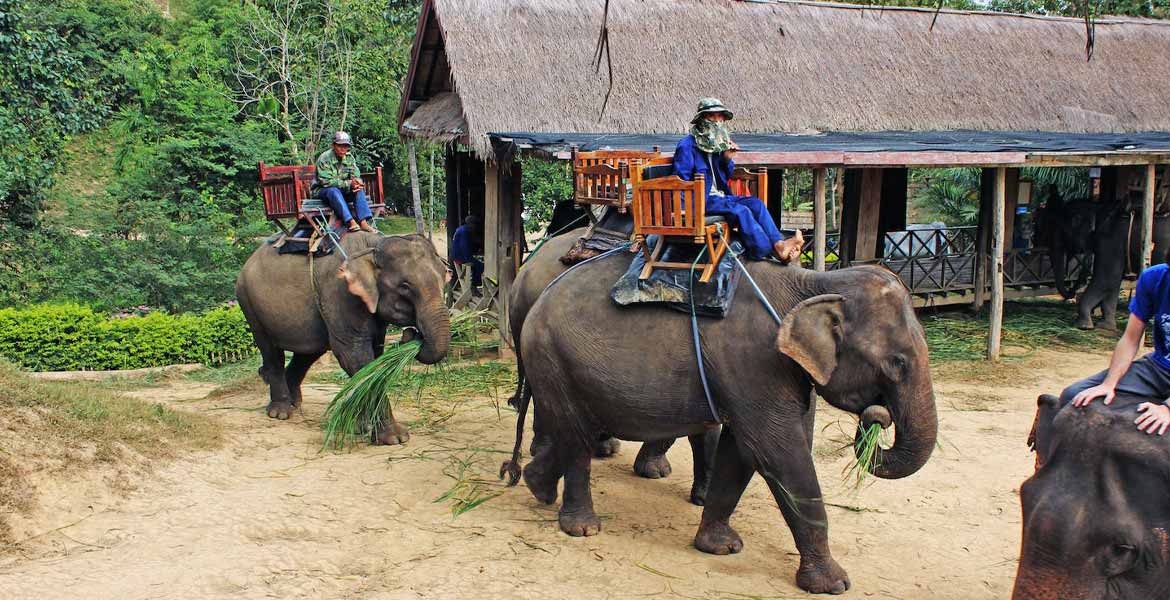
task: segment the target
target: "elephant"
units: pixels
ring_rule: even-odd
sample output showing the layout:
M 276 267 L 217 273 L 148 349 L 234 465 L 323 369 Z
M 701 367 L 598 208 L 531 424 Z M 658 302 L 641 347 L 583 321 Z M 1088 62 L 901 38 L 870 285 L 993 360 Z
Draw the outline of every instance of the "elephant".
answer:
M 741 289 L 728 316 L 720 320 L 703 320 L 698 327 L 707 382 L 719 415 L 712 414 L 697 367 L 689 315 L 655 306 L 618 307 L 607 299 L 610 285 L 627 267 L 631 259 L 616 254 L 577 267 L 549 286 L 529 312 L 520 343 L 537 408 L 544 413 L 553 444 L 541 450 L 523 470 L 524 481 L 538 502 L 555 503 L 559 479 L 566 480 L 558 520 L 561 530 L 572 536 L 596 535 L 601 529 L 590 492 L 590 453 L 586 442 L 602 430 L 626 440 L 652 440 L 697 435 L 722 422 L 714 468 L 694 547 L 718 555 L 742 551 L 743 541 L 729 520 L 755 471 L 766 480 L 792 533 L 801 557 L 796 582 L 804 591 L 841 594 L 851 585 L 846 573 L 831 556 L 825 510 L 811 452 L 813 389 L 837 408 L 862 416 L 861 423 L 895 424 L 894 443 L 869 470 L 880 479 L 908 477 L 924 465 L 935 447 L 938 425 L 924 332 L 914 313 L 909 291 L 893 274 L 879 267 L 863 266 L 828 272 L 814 272 L 769 261 L 750 262 L 745 268 L 783 320 L 778 328 L 750 287 Z
M 263 244 L 248 258 L 237 279 L 236 295 L 263 359 L 259 374 L 269 387 L 270 400 L 266 410 L 269 417 L 284 420 L 301 404 L 301 384 L 312 363 L 331 349 L 343 370 L 351 376 L 383 352 L 388 325 L 405 327 L 404 340 L 422 338 L 417 361 L 434 365 L 447 355 L 451 337 L 449 313 L 442 299 L 446 271 L 431 242 L 420 235 L 386 236 L 377 233 L 353 232 L 341 237 L 341 247 L 328 255 L 309 259 L 302 255 L 280 255 L 273 245 Z M 389 413 L 374 433 L 374 442 L 389 445 L 407 442 L 409 430 Z M 294 353 L 286 368 L 283 362 L 285 350 Z
M 509 325 L 513 340 L 520 340 L 528 312 L 549 283 L 569 269 L 559 260 L 587 230 L 583 227 L 549 239 L 526 261 L 514 282 L 509 299 Z M 714 453 L 718 438 L 718 430 L 714 429 L 699 436 L 690 438 L 694 461 L 694 478 L 689 500 L 696 505 L 703 505 L 714 459 Z M 644 443 L 635 459 L 634 470 L 639 476 L 653 479 L 667 477 L 673 472 L 666 454 L 675 441 L 675 437 Z M 507 463 L 505 469 L 517 469 L 517 464 L 524 425 L 524 409 L 531 400 L 531 389 L 527 386 L 526 369 L 521 348 L 517 342 L 514 347 L 517 356 L 518 380 L 516 393 L 509 403 L 519 410 L 517 429 L 517 446 L 511 463 Z M 632 231 L 632 222 L 629 216 L 609 208 L 600 220 L 600 225 L 614 231 Z M 594 444 L 594 454 L 599 457 L 611 456 L 618 451 L 621 442 L 606 433 L 602 433 Z M 541 446 L 547 444 L 541 411 L 537 410 L 533 419 L 533 438 L 529 452 L 536 456 Z M 549 230 L 556 232 L 550 224 Z
M 1019 488 L 1023 519 L 1021 550 L 1013 600 L 1036 600 L 1056 598 L 1063 600 L 1132 600 L 1170 597 L 1170 476 L 1170 445 L 1164 437 L 1145 434 L 1134 426 L 1139 403 L 1162 400 L 1119 394 L 1110 406 L 1097 401 L 1081 409 L 1070 404 L 1061 408 L 1057 396 L 1041 395 L 1030 443 L 1037 454 L 1037 471 Z
M 1094 329 L 1092 313 L 1099 308 L 1102 314 L 1101 327 L 1107 330 L 1116 330 L 1116 311 L 1122 280 L 1126 273 L 1138 273 L 1142 267 L 1141 228 L 1142 218 L 1140 208 L 1131 211 L 1131 206 L 1141 206 L 1141 200 L 1131 198 L 1118 202 L 1093 203 L 1086 200 L 1075 200 L 1049 206 L 1045 218 L 1051 230 L 1050 247 L 1055 283 L 1059 293 L 1066 299 L 1071 299 L 1085 282 L 1089 271 L 1081 268 L 1073 288 L 1067 286 L 1067 263 L 1072 256 L 1090 254 L 1093 258 L 1091 279 L 1077 300 L 1078 314 L 1075 326 L 1082 329 Z M 1150 264 L 1165 263 L 1170 246 L 1170 217 L 1155 212 L 1152 242 L 1155 250 Z

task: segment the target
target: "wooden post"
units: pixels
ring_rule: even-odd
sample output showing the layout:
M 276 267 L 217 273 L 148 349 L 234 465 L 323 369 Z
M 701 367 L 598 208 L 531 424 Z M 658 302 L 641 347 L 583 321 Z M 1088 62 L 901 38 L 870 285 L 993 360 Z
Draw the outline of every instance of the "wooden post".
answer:
M 974 289 L 972 308 L 977 311 L 981 309 L 986 300 L 988 280 L 988 272 L 990 265 L 990 239 L 989 230 L 992 224 L 992 210 L 996 172 L 994 168 L 983 168 L 981 172 L 980 185 L 980 204 L 977 228 L 975 249 L 976 255 L 973 283 Z
M 869 261 L 874 259 L 879 255 L 877 251 L 881 240 L 879 236 L 883 170 L 879 168 L 866 168 L 861 170 L 861 176 L 860 203 L 858 209 L 858 213 L 856 237 L 856 245 L 853 251 L 855 259 L 859 261 Z
M 991 258 L 990 262 L 991 290 L 990 328 L 988 340 L 988 358 L 993 361 L 998 361 L 1000 357 L 1003 312 L 1004 280 L 1003 266 L 1004 254 L 1004 218 L 1006 187 L 1006 168 L 1000 167 L 995 170 L 994 196 L 992 209 Z
M 1156 166 L 1152 163 L 1146 166 L 1146 177 L 1144 193 L 1141 238 L 1142 261 L 1141 266 L 1143 271 L 1151 265 L 1152 251 L 1153 218 L 1156 178 Z
M 428 195 L 429 203 L 428 210 L 429 216 L 428 220 L 427 235 L 428 239 L 433 241 L 434 221 L 434 206 L 435 202 L 434 195 L 434 170 L 435 172 L 434 162 L 435 152 L 433 146 L 430 152 L 430 164 L 429 187 Z
M 421 196 L 418 172 L 416 152 L 413 138 L 408 139 L 409 170 L 413 200 L 413 209 L 415 214 L 416 226 L 416 232 L 421 235 L 425 234 L 425 229 L 424 220 L 421 203 Z
M 814 168 L 814 270 L 824 272 L 826 259 L 826 174 L 827 169 L 823 167 Z
M 519 250 L 518 240 L 520 235 L 517 231 L 520 225 L 519 213 L 521 174 L 519 164 L 514 162 L 503 164 L 490 161 L 485 170 L 485 276 L 495 279 L 499 289 L 498 302 L 499 306 L 498 321 L 502 341 L 501 350 L 505 350 L 512 343 L 508 319 L 509 296 L 516 273 L 516 256 Z

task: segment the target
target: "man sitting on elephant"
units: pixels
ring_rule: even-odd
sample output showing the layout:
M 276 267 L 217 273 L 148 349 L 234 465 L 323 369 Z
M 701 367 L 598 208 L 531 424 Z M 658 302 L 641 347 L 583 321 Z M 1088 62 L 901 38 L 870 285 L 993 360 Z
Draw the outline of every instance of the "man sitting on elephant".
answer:
M 365 194 L 360 172 L 350 151 L 352 143 L 349 134 L 343 131 L 337 131 L 334 135 L 331 148 L 320 154 L 315 163 L 316 173 L 312 188 L 313 195 L 329 204 L 335 216 L 348 226 L 350 231 L 364 230 L 370 232 L 377 231 L 367 222 L 372 216 Z M 347 205 L 352 200 L 356 216 L 352 213 Z
M 1120 392 L 1132 395 L 1170 400 L 1170 265 L 1160 264 L 1146 269 L 1139 277 L 1134 295 L 1129 307 L 1130 315 L 1124 335 L 1117 344 L 1108 369 L 1071 385 L 1061 393 L 1061 407 L 1071 401 L 1076 407 L 1086 406 L 1096 398 L 1103 397 L 1105 404 L 1111 404 L 1116 393 Z M 1165 403 L 1145 402 L 1138 407 L 1139 415 L 1135 422 L 1141 431 L 1163 435 L 1170 426 L 1170 407 Z M 1134 361 L 1148 321 L 1154 322 L 1154 351 Z
M 732 195 L 728 182 L 734 171 L 734 158 L 739 148 L 731 139 L 726 123 L 734 115 L 716 98 L 704 98 L 699 101 L 697 112 L 692 120 L 690 133 L 677 144 L 673 157 L 674 174 L 686 181 L 691 181 L 699 174 L 703 175 L 706 183 L 706 210 L 707 214 L 724 216 L 738 229 L 747 247 L 747 254 L 752 259 L 763 260 L 773 253 L 780 260 L 786 262 L 799 257 L 804 242 L 799 229 L 793 237 L 786 239 L 779 230 L 762 200 L 754 197 Z

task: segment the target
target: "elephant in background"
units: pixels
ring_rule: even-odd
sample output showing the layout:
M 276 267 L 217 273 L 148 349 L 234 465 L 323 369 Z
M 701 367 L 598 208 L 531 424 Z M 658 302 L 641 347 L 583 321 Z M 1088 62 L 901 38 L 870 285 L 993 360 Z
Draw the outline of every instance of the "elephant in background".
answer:
M 519 444 L 524 425 L 522 407 L 528 406 L 532 399 L 523 352 L 519 344 L 529 311 L 550 282 L 569 269 L 560 260 L 587 230 L 585 226 L 548 239 L 524 264 L 513 284 L 509 302 L 509 324 L 516 354 L 518 373 L 517 391 L 509 402 L 521 412 L 517 428 L 517 443 Z M 717 429 L 690 440 L 694 457 L 694 481 L 690 496 L 691 503 L 702 505 L 705 497 L 718 437 Z M 634 470 L 639 476 L 647 478 L 660 478 L 669 476 L 673 469 L 665 455 L 675 441 L 675 437 L 644 443 L 635 459 Z M 632 220 L 628 213 L 624 214 L 608 208 L 600 220 L 600 226 L 613 231 L 632 232 Z M 533 420 L 533 437 L 529 452 L 535 456 L 549 441 L 546 434 L 541 411 L 536 409 Z M 594 456 L 605 457 L 615 454 L 621 443 L 606 432 L 599 435 L 594 446 Z M 549 224 L 548 231 L 553 232 L 560 230 Z M 597 300 L 608 303 L 609 297 Z
M 625 440 L 654 440 L 700 435 L 723 422 L 712 479 L 694 545 L 701 551 L 720 555 L 742 551 L 743 540 L 729 522 L 750 479 L 758 472 L 767 482 L 794 537 L 801 559 L 796 581 L 803 590 L 820 593 L 843 593 L 850 585 L 847 574 L 832 557 L 828 542 L 827 517 L 812 457 L 812 388 L 836 408 L 861 416 L 862 423 L 896 424 L 894 443 L 870 469 L 878 478 L 909 477 L 924 465 L 935 447 L 938 426 L 925 337 L 906 288 L 892 273 L 878 267 L 858 267 L 822 273 L 766 262 L 750 262 L 746 268 L 783 319 L 779 329 L 751 290 L 742 290 L 726 318 L 699 322 L 707 380 L 720 415 L 712 416 L 697 369 L 689 315 L 654 306 L 619 307 L 608 301 L 609 285 L 630 265 L 629 255 L 612 255 L 576 267 L 548 287 L 528 313 L 520 343 L 535 400 L 554 442 L 540 451 L 522 474 L 532 494 L 543 503 L 556 502 L 559 479 L 565 478 L 558 525 L 571 536 L 595 535 L 601 528 L 590 490 L 591 441 L 603 430 Z
M 1132 600 L 1170 597 L 1170 487 L 1170 445 L 1164 437 L 1144 433 L 1134 427 L 1138 404 L 1153 399 L 1119 395 L 1110 406 L 1097 401 L 1082 409 L 1069 405 L 1062 408 L 1057 397 L 1044 394 L 1038 400 L 1038 409 L 1030 441 L 1037 456 L 1037 470 L 1020 488 L 1023 522 L 1021 552 L 1013 600 L 1038 600 L 1057 598 L 1064 600 Z
M 444 302 L 445 269 L 431 242 L 419 235 L 385 236 L 376 233 L 356 232 L 342 236 L 341 250 L 311 260 L 296 254 L 280 255 L 275 247 L 265 242 L 246 261 L 237 279 L 236 295 L 263 359 L 258 373 L 269 386 L 270 398 L 267 411 L 268 417 L 285 420 L 301 403 L 301 384 L 312 363 L 331 349 L 343 370 L 351 376 L 382 353 L 388 326 L 408 327 L 403 339 L 422 338 L 417 361 L 428 365 L 441 361 L 448 352 L 451 334 L 449 314 Z M 410 433 L 390 413 L 374 433 L 377 444 L 396 444 L 406 442 Z M 286 368 L 283 355 L 286 351 L 294 353 Z
M 1099 308 L 1102 314 L 1101 327 L 1108 330 L 1116 330 L 1116 313 L 1122 281 L 1126 274 L 1141 272 L 1141 196 L 1112 202 L 1104 201 L 1096 203 L 1081 199 L 1050 203 L 1046 210 L 1045 219 L 1050 230 L 1051 259 L 1057 288 L 1064 299 L 1071 299 L 1085 282 L 1089 270 L 1082 268 L 1073 287 L 1067 287 L 1067 265 L 1070 258 L 1077 254 L 1093 256 L 1092 275 L 1087 286 L 1077 299 L 1078 311 L 1077 328 L 1094 329 L 1092 312 Z M 1170 216 L 1159 216 L 1156 209 L 1153 236 L 1154 251 L 1151 264 L 1165 263 L 1170 247 Z

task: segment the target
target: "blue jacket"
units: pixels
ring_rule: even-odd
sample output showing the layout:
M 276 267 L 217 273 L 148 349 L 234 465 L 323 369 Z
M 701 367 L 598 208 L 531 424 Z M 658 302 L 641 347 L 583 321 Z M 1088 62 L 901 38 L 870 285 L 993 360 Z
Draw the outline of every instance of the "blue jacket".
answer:
M 718 185 L 718 189 L 727 195 L 731 195 L 728 181 L 734 169 L 734 161 L 722 158 L 722 155 L 716 156 L 703 152 L 696 146 L 693 136 L 688 135 L 677 144 L 673 158 L 674 173 L 683 180 L 692 181 L 697 173 L 704 175 L 706 186 L 706 194 L 710 198 L 712 185 Z M 715 169 L 716 177 L 712 177 L 710 171 L 712 165 Z
M 473 240 L 473 233 L 468 225 L 463 225 L 457 229 L 452 239 L 451 246 L 449 250 L 449 260 L 456 261 L 462 263 L 471 263 L 474 255 Z

